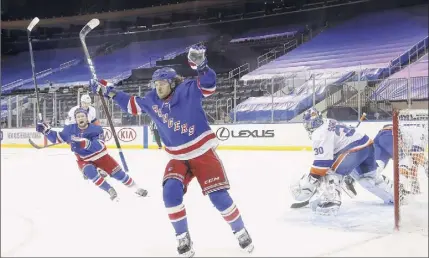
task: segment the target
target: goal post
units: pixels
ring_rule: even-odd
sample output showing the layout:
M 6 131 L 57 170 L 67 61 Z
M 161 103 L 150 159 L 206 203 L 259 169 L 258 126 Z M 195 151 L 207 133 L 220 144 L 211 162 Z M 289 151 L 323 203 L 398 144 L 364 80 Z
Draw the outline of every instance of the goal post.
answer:
M 393 113 L 393 140 L 394 204 L 394 221 L 396 230 L 408 230 L 421 229 L 427 231 L 428 219 L 428 116 L 428 109 L 405 109 L 403 110 L 395 110 Z

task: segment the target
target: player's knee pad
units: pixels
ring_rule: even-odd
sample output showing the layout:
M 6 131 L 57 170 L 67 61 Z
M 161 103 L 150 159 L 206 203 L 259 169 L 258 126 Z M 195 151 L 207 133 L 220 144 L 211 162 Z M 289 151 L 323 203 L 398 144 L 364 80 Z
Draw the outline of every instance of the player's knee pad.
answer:
M 208 194 L 210 199 L 212 203 L 219 211 L 223 211 L 230 207 L 233 203 L 233 201 L 229 194 L 229 193 L 226 189 L 222 189 Z
M 163 189 L 163 199 L 166 207 L 173 207 L 179 205 L 183 202 L 184 188 L 184 187 L 183 183 L 176 179 L 168 179 L 164 182 Z
M 92 180 L 96 179 L 99 175 L 95 166 L 91 164 L 87 164 L 89 165 L 85 165 L 84 169 L 83 167 L 83 172 L 86 177 L 91 180 Z

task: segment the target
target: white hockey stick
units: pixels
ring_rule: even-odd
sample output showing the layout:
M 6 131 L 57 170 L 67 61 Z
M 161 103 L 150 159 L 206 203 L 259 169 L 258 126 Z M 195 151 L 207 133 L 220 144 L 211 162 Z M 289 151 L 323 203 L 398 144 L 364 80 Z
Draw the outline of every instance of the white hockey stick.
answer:
M 87 23 L 82 29 L 79 34 L 80 39 L 82 46 L 91 74 L 93 80 L 98 81 L 97 74 L 86 43 L 86 36 L 95 28 L 101 23 L 98 19 L 94 18 Z M 108 110 L 108 107 L 104 98 L 100 84 L 98 84 L 97 92 L 99 96 L 111 130 L 114 139 L 117 147 L 119 151 L 119 155 L 124 168 L 125 172 L 128 172 L 128 168 L 121 146 L 112 121 L 111 115 Z
M 40 21 L 38 17 L 35 17 L 30 23 L 27 28 L 27 36 L 28 40 L 30 57 L 32 72 L 33 82 L 35 87 L 36 101 L 36 106 L 38 117 L 40 121 L 42 120 L 42 116 L 40 110 L 39 98 L 38 91 L 38 86 L 36 80 L 35 64 L 31 40 L 31 33 L 33 29 L 39 22 Z

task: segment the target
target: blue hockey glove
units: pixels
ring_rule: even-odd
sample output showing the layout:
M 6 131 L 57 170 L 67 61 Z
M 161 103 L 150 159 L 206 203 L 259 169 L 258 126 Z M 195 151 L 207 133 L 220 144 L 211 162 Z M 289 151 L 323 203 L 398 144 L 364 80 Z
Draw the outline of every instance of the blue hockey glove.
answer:
M 113 98 L 116 94 L 116 91 L 113 86 L 108 85 L 108 82 L 104 80 L 99 80 L 99 81 L 92 79 L 90 82 L 90 86 L 92 93 L 96 94 L 100 91 L 102 92 L 103 87 L 106 90 L 104 94 L 103 95 L 104 97 L 109 99 Z
M 45 135 L 48 134 L 49 134 L 50 130 L 51 130 L 51 126 L 48 124 L 42 121 L 41 121 L 36 124 L 36 131 L 41 133 Z
M 71 137 L 71 141 L 70 143 L 72 151 L 76 151 L 78 149 L 88 149 L 91 143 L 88 139 L 78 137 L 74 136 Z
M 194 46 L 189 49 L 188 56 L 188 62 L 191 68 L 195 70 L 200 71 L 206 68 L 207 66 L 207 59 L 205 55 L 206 49 L 204 46 Z

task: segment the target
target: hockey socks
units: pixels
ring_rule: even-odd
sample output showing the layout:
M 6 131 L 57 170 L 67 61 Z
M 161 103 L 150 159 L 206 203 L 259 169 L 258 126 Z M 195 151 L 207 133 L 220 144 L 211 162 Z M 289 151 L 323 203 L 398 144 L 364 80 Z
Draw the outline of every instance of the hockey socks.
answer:
M 94 165 L 87 165 L 83 168 L 83 172 L 86 177 L 94 182 L 95 185 L 99 187 L 103 190 L 107 192 L 108 192 L 109 189 L 112 188 L 109 183 L 107 183 L 104 179 L 97 171 Z
M 163 197 L 164 203 L 168 213 L 169 218 L 175 230 L 177 236 L 189 231 L 188 230 L 188 226 L 185 207 L 183 203 L 184 189 L 183 183 L 178 180 L 174 179 L 169 179 L 165 181 L 163 188 Z
M 122 170 L 119 170 L 119 171 L 111 175 L 114 178 L 121 182 L 126 186 L 131 187 L 135 185 L 134 182 L 134 180 L 127 174 Z
M 231 227 L 234 233 L 238 232 L 244 228 L 244 224 L 239 211 L 229 194 L 227 190 L 219 190 L 208 194 L 213 205 L 218 209 L 225 220 Z

